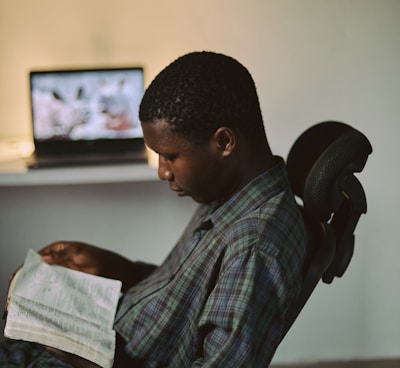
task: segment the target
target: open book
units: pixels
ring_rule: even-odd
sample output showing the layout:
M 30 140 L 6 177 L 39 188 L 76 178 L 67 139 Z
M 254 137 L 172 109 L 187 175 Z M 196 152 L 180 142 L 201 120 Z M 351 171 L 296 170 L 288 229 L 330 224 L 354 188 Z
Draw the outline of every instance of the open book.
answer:
M 113 364 L 116 337 L 113 324 L 121 289 L 121 281 L 114 280 L 92 275 L 55 265 L 49 265 L 41 261 L 40 255 L 29 249 L 23 266 L 13 280 L 9 288 L 7 320 L 4 331 L 4 335 L 9 338 L 34 342 L 49 346 L 80 356 L 105 368 L 111 368 Z

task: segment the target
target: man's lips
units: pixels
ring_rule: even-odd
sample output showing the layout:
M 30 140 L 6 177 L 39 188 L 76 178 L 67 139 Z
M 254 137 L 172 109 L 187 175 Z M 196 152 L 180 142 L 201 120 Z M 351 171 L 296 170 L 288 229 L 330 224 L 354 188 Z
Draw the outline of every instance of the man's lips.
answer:
M 183 195 L 184 193 L 183 189 L 177 187 L 171 186 L 170 185 L 170 189 L 175 192 L 179 195 Z

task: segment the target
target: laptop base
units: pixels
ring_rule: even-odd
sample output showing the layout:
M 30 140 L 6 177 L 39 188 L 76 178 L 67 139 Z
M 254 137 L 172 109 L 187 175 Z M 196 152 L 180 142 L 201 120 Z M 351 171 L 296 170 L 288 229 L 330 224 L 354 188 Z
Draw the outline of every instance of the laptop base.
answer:
M 98 153 L 94 154 L 55 155 L 43 156 L 38 156 L 34 154 L 28 158 L 26 162 L 28 169 L 62 168 L 63 167 L 90 166 L 96 165 L 97 166 L 103 165 L 134 164 L 143 163 L 147 162 L 147 157 L 145 152 L 128 152 L 124 153 L 112 154 L 106 153 L 102 154 Z

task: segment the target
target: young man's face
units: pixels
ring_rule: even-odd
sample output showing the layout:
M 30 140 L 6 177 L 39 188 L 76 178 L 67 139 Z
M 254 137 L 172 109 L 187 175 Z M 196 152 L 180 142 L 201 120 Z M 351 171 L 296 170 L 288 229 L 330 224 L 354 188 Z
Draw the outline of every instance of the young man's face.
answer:
M 152 122 L 142 124 L 143 131 L 146 145 L 159 155 L 159 163 L 158 174 L 161 180 L 168 180 L 171 190 L 175 191 L 178 196 L 191 196 L 196 202 L 203 203 L 207 203 L 216 200 L 220 200 L 225 194 L 225 190 L 228 184 L 224 173 L 223 156 L 220 149 L 217 148 L 212 139 L 208 142 L 200 145 L 196 145 L 191 143 L 183 137 L 171 131 L 168 124 L 164 121 Z

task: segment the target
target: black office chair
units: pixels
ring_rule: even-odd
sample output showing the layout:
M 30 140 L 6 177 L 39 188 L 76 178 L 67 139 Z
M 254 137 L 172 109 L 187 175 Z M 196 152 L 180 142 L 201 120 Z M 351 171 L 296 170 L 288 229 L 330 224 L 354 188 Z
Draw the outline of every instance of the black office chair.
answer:
M 294 193 L 298 199 L 310 236 L 308 257 L 305 264 L 303 285 L 301 293 L 296 302 L 289 308 L 283 337 L 290 328 L 320 280 L 326 283 L 331 283 L 335 277 L 341 277 L 347 268 L 353 255 L 355 237 L 354 232 L 361 214 L 366 213 L 367 207 L 365 193 L 361 184 L 353 173 L 362 171 L 369 155 L 372 151 L 371 145 L 367 138 L 359 131 L 346 124 L 333 121 L 328 121 L 314 125 L 303 133 L 294 143 L 287 157 L 288 176 Z

